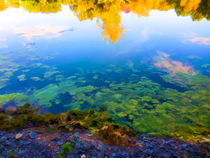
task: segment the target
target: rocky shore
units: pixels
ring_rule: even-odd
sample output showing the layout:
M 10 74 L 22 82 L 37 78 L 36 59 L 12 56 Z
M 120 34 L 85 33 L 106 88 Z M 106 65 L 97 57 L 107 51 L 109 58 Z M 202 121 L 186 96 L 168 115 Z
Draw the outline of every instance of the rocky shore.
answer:
M 54 158 L 58 157 L 77 158 L 141 158 L 156 157 L 169 158 L 174 157 L 181 158 L 190 157 L 188 158 L 197 157 L 205 158 L 209 157 L 208 150 L 202 150 L 200 145 L 191 144 L 171 138 L 167 138 L 157 137 L 142 135 L 136 139 L 137 143 L 130 147 L 116 146 L 112 146 L 107 144 L 100 140 L 94 138 L 94 135 L 88 131 L 78 132 L 73 133 L 69 132 L 67 133 L 55 131 L 57 132 L 50 131 L 46 128 L 28 128 L 19 131 L 10 133 L 2 131 L 0 131 L 0 158 L 9 158 L 13 157 L 22 158 Z M 58 154 L 62 152 L 62 148 L 68 141 L 71 149 L 62 156 Z M 206 149 L 209 144 L 206 144 Z
M 172 158 L 187 158 L 185 157 L 194 158 L 206 158 L 210 156 L 209 151 L 209 141 L 198 142 L 185 142 L 179 139 L 146 135 L 140 135 L 134 132 L 129 128 L 113 122 L 111 117 L 106 113 L 93 110 L 83 111 L 68 111 L 54 115 L 50 113 L 40 114 L 37 108 L 33 109 L 30 108 L 30 104 L 26 103 L 26 105 L 15 108 L 0 109 L 0 158 L 81 158 L 147 158 L 151 157 Z

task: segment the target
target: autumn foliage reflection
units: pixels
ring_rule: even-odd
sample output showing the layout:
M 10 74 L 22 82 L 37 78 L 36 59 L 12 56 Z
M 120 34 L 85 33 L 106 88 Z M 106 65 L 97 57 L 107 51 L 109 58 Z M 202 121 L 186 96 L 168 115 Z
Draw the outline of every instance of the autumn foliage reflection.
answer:
M 132 12 L 140 17 L 143 16 L 148 16 L 151 10 L 155 10 L 166 11 L 171 9 L 175 9 L 178 15 L 186 16 L 191 15 L 193 20 L 196 21 L 206 18 L 208 20 L 210 20 L 210 4 L 209 0 L 0 0 L 0 11 L 4 10 L 10 7 L 18 8 L 22 7 L 28 11 L 31 12 L 54 13 L 60 11 L 63 5 L 69 5 L 70 8 L 81 21 L 83 20 L 92 19 L 96 18 L 98 20 L 98 24 L 103 30 L 103 39 L 116 43 L 120 37 L 123 37 L 123 32 L 124 28 L 121 25 L 121 12 L 127 13 Z

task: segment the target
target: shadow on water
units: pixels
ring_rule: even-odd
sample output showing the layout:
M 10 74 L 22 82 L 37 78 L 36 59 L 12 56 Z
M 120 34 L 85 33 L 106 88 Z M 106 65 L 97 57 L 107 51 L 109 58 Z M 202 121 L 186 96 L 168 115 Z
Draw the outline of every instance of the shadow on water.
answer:
M 59 97 L 60 100 L 61 98 L 62 102 L 62 103 L 57 104 L 54 102 L 53 101 L 52 106 L 48 109 L 47 110 L 52 113 L 55 114 L 61 113 L 67 111 L 65 110 L 69 110 L 69 108 L 66 108 L 62 105 L 69 104 L 70 104 L 72 100 L 72 96 L 70 95 L 68 94 L 70 93 L 63 93 L 65 94 L 60 94 Z

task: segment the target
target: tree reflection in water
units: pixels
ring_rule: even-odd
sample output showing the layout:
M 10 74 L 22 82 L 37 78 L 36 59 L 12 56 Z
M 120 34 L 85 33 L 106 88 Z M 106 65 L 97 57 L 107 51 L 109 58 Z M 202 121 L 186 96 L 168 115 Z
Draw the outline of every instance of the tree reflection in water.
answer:
M 97 18 L 100 27 L 104 30 L 102 35 L 104 40 L 110 41 L 116 43 L 121 36 L 122 39 L 124 29 L 121 25 L 121 12 L 127 13 L 131 12 L 138 15 L 139 17 L 144 16 L 148 16 L 150 11 L 153 10 L 167 11 L 171 9 L 175 9 L 177 15 L 186 16 L 191 15 L 194 21 L 198 21 L 204 18 L 210 21 L 210 5 L 209 0 L 0 0 L 0 12 L 10 7 L 18 8 L 22 7 L 28 11 L 38 13 L 36 12 L 49 13 L 55 13 L 62 10 L 62 5 L 69 5 L 71 12 L 72 10 L 81 21 L 84 20 Z

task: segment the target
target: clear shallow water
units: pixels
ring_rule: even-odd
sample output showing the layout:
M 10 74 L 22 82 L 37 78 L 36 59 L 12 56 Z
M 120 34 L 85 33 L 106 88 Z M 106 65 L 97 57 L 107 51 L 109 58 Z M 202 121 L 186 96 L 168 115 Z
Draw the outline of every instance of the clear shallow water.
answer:
M 33 106 L 38 107 L 44 112 L 49 111 L 55 113 L 62 112 L 68 109 L 78 109 L 83 110 L 93 108 L 98 110 L 104 109 L 113 116 L 114 120 L 130 127 L 139 132 L 153 134 L 195 138 L 204 137 L 209 137 L 209 87 L 210 65 L 210 29 L 208 7 L 204 8 L 206 1 L 191 1 L 178 7 L 179 3 L 169 5 L 169 1 L 158 1 L 155 6 L 153 1 L 143 4 L 139 0 L 137 5 L 132 1 L 128 2 L 131 5 L 112 2 L 101 2 L 93 6 L 90 0 L 89 6 L 81 1 L 69 2 L 70 7 L 64 2 L 45 3 L 29 1 L 18 2 L 1 4 L 0 20 L 0 105 L 7 107 L 21 105 L 26 102 L 30 102 Z M 177 14 L 186 15 L 190 16 L 177 16 Z M 105 5 L 100 10 L 101 4 Z

